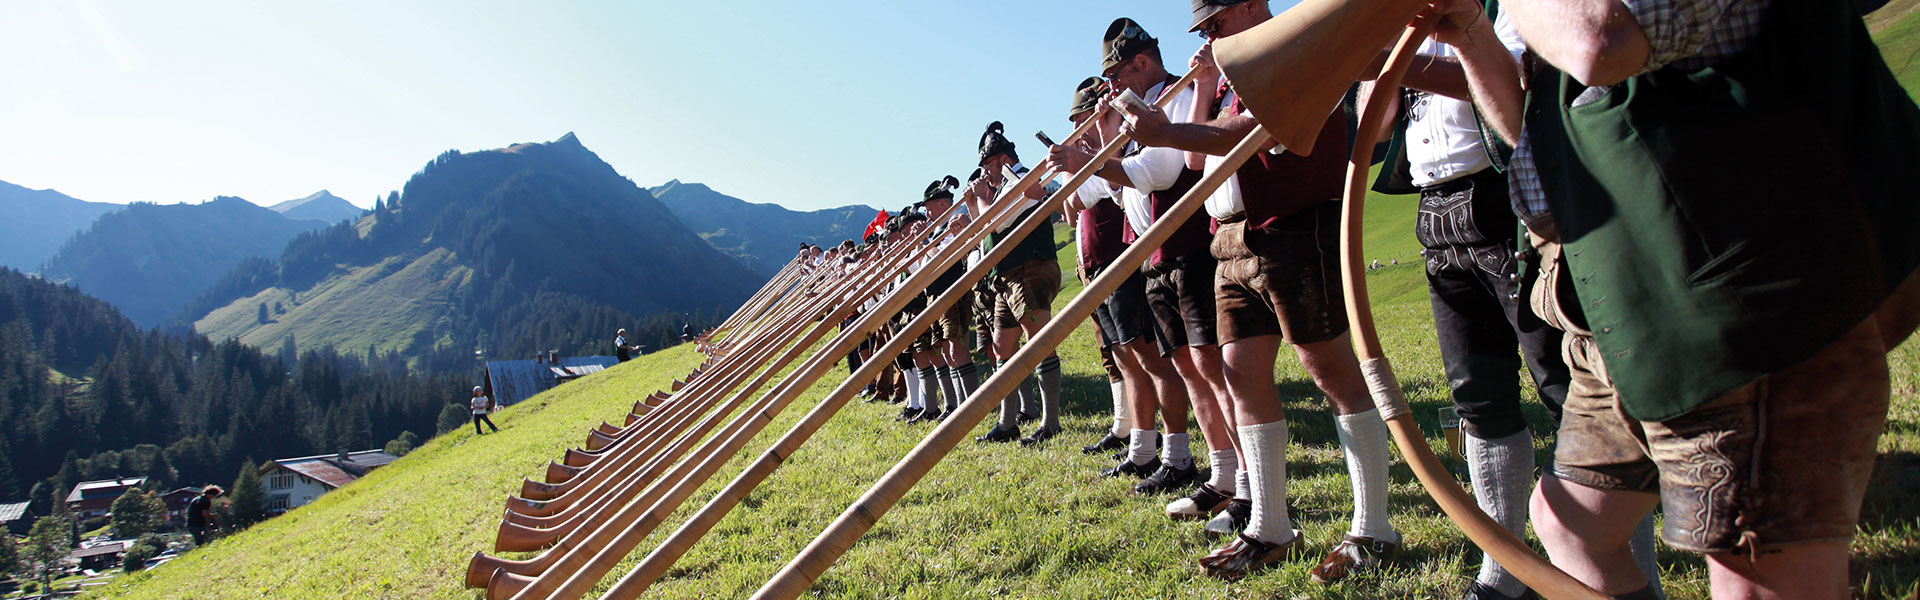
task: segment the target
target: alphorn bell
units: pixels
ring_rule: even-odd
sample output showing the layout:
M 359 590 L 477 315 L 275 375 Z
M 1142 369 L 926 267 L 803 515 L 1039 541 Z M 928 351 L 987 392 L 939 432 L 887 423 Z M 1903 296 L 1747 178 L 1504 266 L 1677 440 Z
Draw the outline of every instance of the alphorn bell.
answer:
M 1250 30 L 1214 42 L 1215 61 L 1254 117 L 1289 149 L 1310 148 L 1314 134 L 1345 91 L 1376 56 L 1381 45 L 1424 9 L 1427 3 L 1415 0 L 1309 0 Z M 1424 17 L 1413 27 L 1405 28 L 1369 98 L 1350 157 L 1343 195 L 1342 270 L 1346 304 L 1354 345 L 1374 401 L 1395 442 L 1429 495 L 1474 543 L 1539 594 L 1548 598 L 1602 599 L 1606 598 L 1547 562 L 1483 512 L 1441 464 L 1412 417 L 1380 343 L 1368 301 L 1362 249 L 1365 184 L 1376 134 L 1385 120 L 1384 109 L 1397 89 L 1417 43 L 1429 33 L 1434 25 Z M 1297 135 L 1297 144 L 1282 136 Z

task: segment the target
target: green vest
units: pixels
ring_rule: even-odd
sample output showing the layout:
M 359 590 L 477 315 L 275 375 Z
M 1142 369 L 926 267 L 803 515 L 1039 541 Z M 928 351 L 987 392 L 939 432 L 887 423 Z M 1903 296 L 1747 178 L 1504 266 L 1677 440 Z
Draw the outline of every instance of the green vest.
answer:
M 1774 0 L 1750 48 L 1711 67 L 1690 72 L 1670 67 L 1629 79 L 1588 104 L 1570 106 L 1584 87 L 1550 68 L 1534 77 L 1525 125 L 1582 309 L 1627 413 L 1644 421 L 1666 420 L 1759 378 L 1805 360 L 1869 316 L 1914 267 L 1920 252 L 1920 206 L 1900 185 L 1920 162 L 1920 111 L 1892 76 L 1850 1 Z

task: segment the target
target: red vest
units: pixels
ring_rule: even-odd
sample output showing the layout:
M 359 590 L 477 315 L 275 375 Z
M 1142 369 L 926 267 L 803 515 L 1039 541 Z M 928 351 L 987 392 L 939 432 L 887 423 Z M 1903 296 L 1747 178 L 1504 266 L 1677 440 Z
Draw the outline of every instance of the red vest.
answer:
M 1078 210 L 1076 226 L 1081 265 L 1089 271 L 1101 268 L 1115 260 L 1128 244 L 1123 239 L 1123 233 L 1127 228 L 1124 212 L 1115 199 L 1101 199 L 1093 209 Z
M 1301 156 L 1288 151 L 1278 155 L 1263 151 L 1256 154 L 1236 171 L 1249 227 L 1266 228 L 1285 218 L 1328 201 L 1338 201 L 1342 194 L 1347 161 L 1350 154 L 1350 143 L 1347 137 L 1346 112 L 1335 110 L 1327 119 L 1316 139 L 1312 156 Z M 1227 109 L 1227 114 L 1240 114 L 1244 108 L 1237 96 Z M 1216 95 L 1216 104 L 1225 96 L 1224 83 Z

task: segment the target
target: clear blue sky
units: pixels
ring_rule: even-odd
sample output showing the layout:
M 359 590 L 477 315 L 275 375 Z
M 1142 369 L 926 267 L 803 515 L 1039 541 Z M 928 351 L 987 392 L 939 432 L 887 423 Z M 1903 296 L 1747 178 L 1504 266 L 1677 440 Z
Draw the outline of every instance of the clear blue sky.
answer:
M 1188 32 L 1190 0 L 855 2 L 528 2 L 484 1 L 176 2 L 77 0 L 9 0 L 0 34 L 0 180 L 98 202 L 196 202 L 228 194 L 267 204 L 327 189 L 363 207 L 393 188 L 447 148 L 471 151 L 553 139 L 571 131 L 623 174 L 646 187 L 674 178 L 703 183 L 744 199 L 810 209 L 854 203 L 893 207 L 916 199 L 926 183 L 943 174 L 967 175 L 983 125 L 1001 119 L 1029 162 L 1038 159 L 1037 129 L 1059 138 L 1071 130 L 1063 118 L 1074 84 L 1098 70 L 1098 40 L 1113 17 L 1132 16 L 1162 40 L 1162 51 L 1178 73 L 1200 41 Z

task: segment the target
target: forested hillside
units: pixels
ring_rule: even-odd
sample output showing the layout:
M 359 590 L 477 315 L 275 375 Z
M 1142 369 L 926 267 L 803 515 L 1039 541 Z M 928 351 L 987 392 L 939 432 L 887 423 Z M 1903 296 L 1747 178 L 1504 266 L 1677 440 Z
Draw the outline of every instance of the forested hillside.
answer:
M 84 229 L 101 215 L 121 207 L 115 204 L 82 201 L 53 190 L 34 190 L 0 181 L 0 265 L 30 272 L 36 270 L 59 250 L 63 242 Z
M 408 432 L 423 440 L 435 435 L 442 410 L 453 406 L 457 426 L 471 378 L 411 376 L 395 356 L 345 357 L 326 351 L 271 355 L 239 343 L 140 329 L 111 305 L 67 287 L 0 268 L 0 503 L 32 498 L 36 514 L 43 514 L 78 481 L 113 476 L 152 476 L 165 486 L 231 482 L 243 462 L 380 447 Z
M 832 245 L 847 239 L 857 239 L 875 215 L 876 209 L 861 204 L 805 212 L 791 210 L 777 204 L 752 203 L 715 191 L 703 184 L 682 182 L 677 179 L 649 190 L 682 221 L 715 248 L 742 261 L 763 275 L 770 275 L 785 265 L 795 254 L 799 244 Z
M 218 339 L 234 338 L 256 347 L 276 348 L 293 338 L 301 349 L 324 346 L 399 353 L 430 372 L 471 369 L 477 357 L 522 357 L 536 351 L 557 349 L 566 354 L 610 353 L 613 330 L 625 326 L 652 349 L 676 342 L 682 324 L 700 325 L 741 301 L 765 279 L 707 245 L 654 198 L 567 134 L 558 140 L 471 153 L 444 152 L 361 219 L 292 239 L 276 262 L 252 261 L 241 265 L 190 305 L 196 330 Z
M 239 198 L 221 197 L 204 203 L 163 205 L 136 203 L 102 216 L 87 229 L 66 242 L 40 273 L 49 279 L 73 285 L 88 294 L 112 303 L 143 328 L 160 325 L 244 259 L 277 255 L 295 235 L 326 226 L 326 222 L 294 219 Z

